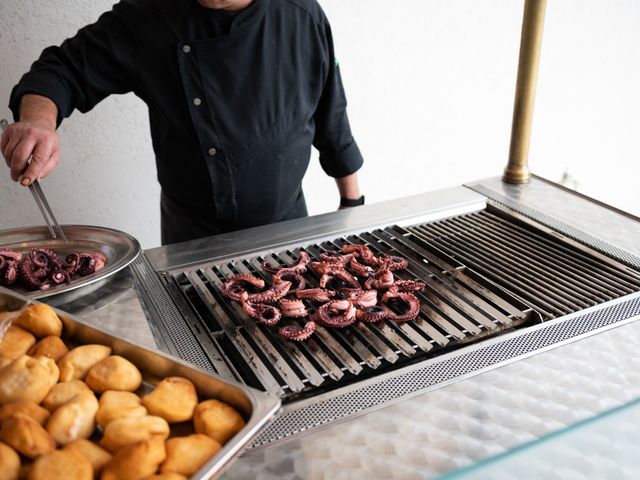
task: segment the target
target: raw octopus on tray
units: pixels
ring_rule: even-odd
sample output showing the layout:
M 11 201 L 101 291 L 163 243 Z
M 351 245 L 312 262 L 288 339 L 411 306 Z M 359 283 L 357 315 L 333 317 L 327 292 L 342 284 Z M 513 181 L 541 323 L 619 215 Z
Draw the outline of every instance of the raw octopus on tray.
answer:
M 386 319 L 400 323 L 416 319 L 420 310 L 420 302 L 413 292 L 420 291 L 426 286 L 423 282 L 412 280 L 398 280 L 393 272 L 406 268 L 409 262 L 402 257 L 389 255 L 376 256 L 367 245 L 352 244 L 343 246 L 340 252 L 322 253 L 317 261 L 312 261 L 308 253 L 301 250 L 294 266 L 281 268 L 266 261 L 261 266 L 271 276 L 271 285 L 267 285 L 264 280 L 250 274 L 238 274 L 230 276 L 221 288 L 221 294 L 241 304 L 244 312 L 262 324 L 273 327 L 279 324 L 283 317 L 308 319 L 303 327 L 293 325 L 280 327 L 278 331 L 279 335 L 292 341 L 305 341 L 315 332 L 317 324 L 333 328 L 341 328 L 360 323 L 376 323 Z M 319 277 L 319 287 L 308 288 L 304 275 L 309 269 Z M 405 312 L 398 314 L 394 313 L 388 306 L 393 303 Z
M 14 286 L 20 286 L 30 290 L 44 290 L 63 283 L 69 283 L 78 276 L 85 276 L 100 270 L 106 265 L 106 257 L 99 252 L 68 253 L 62 261 L 53 251 L 42 248 L 34 248 L 27 254 L 5 248 L 0 248 L 0 285 L 9 287 Z

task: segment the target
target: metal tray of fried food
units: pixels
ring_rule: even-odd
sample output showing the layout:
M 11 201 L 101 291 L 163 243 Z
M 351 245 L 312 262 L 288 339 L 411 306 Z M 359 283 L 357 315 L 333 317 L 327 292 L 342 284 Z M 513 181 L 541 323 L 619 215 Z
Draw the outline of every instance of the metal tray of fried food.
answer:
M 232 406 L 243 416 L 246 423 L 244 427 L 233 437 L 197 472 L 192 476 L 190 480 L 213 479 L 218 478 L 222 472 L 276 414 L 280 407 L 280 401 L 277 397 L 237 383 L 223 379 L 213 373 L 205 371 L 172 356 L 154 349 L 141 347 L 85 323 L 77 317 L 54 308 L 63 323 L 62 339 L 69 345 L 73 347 L 85 344 L 101 344 L 111 347 L 113 355 L 117 354 L 129 360 L 141 371 L 143 378 L 143 388 L 149 390 L 163 378 L 170 376 L 180 376 L 191 380 L 197 389 L 200 401 L 207 399 L 218 399 Z M 16 311 L 27 305 L 38 302 L 0 286 L 0 311 Z

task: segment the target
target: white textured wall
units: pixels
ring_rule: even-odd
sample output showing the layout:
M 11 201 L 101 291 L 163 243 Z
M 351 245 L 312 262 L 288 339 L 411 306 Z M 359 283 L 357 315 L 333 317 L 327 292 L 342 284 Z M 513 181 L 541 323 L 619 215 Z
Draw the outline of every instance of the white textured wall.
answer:
M 367 161 L 361 173 L 362 188 L 370 203 L 453 185 L 502 173 L 508 149 L 523 2 L 511 0 L 403 0 L 396 2 L 377 0 L 320 0 L 332 23 L 348 99 L 352 127 Z M 640 144 L 637 140 L 640 127 L 640 3 L 635 0 L 553 0 L 548 5 L 530 160 L 532 171 L 559 181 L 565 172 L 581 191 L 640 215 L 639 166 Z M 63 145 L 61 166 L 42 183 L 62 223 L 97 224 L 124 230 L 136 236 L 145 248 L 159 245 L 159 196 L 144 104 L 130 95 L 109 98 L 87 115 L 76 113 L 59 129 Z M 58 43 L 111 6 L 113 0 L 39 0 L 0 0 L 0 116 L 8 116 L 7 102 L 11 87 L 45 46 Z M 0 177 L 0 229 L 39 224 L 41 219 L 27 191 L 10 182 L 5 170 Z M 318 214 L 335 208 L 333 181 L 324 176 L 314 157 L 304 184 L 310 211 Z

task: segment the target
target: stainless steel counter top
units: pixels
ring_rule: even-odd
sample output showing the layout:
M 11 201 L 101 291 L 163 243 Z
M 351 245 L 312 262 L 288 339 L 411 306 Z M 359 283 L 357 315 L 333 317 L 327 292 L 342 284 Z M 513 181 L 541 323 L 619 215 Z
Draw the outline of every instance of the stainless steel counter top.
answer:
M 228 470 L 224 478 L 294 479 L 389 478 L 428 478 L 461 468 L 632 400 L 640 396 L 640 357 L 636 354 L 640 339 L 640 324 L 634 316 L 628 323 L 588 338 L 549 350 L 507 366 L 492 370 L 368 414 L 282 444 L 247 453 Z M 568 234 L 582 235 L 581 240 L 631 265 L 640 265 L 640 221 L 568 192 L 535 177 L 529 185 L 505 187 L 498 179 L 488 179 L 455 189 L 421 195 L 422 201 L 435 209 L 451 206 L 453 200 L 460 212 L 481 208 L 486 196 Z M 130 271 L 125 271 L 104 291 L 81 298 L 57 299 L 56 305 L 127 338 L 149 346 L 154 342 L 154 323 L 140 300 L 142 294 L 134 282 Z M 328 237 L 365 226 L 370 213 L 397 223 L 408 204 L 399 200 L 319 216 L 297 222 L 296 239 L 310 226 L 309 233 L 325 225 Z M 239 242 L 239 236 L 228 235 L 144 252 L 156 269 L 162 270 L 174 265 L 176 256 L 182 259 L 179 264 L 190 264 L 194 252 L 213 258 L 217 256 L 217 242 Z M 245 231 L 242 237 L 249 240 L 269 236 L 283 247 L 294 240 L 280 224 Z M 239 253 L 260 249 L 248 242 L 236 244 Z

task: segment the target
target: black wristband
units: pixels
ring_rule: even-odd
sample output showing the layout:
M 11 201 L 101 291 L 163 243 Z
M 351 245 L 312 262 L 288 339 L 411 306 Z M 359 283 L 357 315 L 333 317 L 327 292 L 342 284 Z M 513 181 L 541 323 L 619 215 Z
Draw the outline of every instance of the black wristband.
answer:
M 365 199 L 364 194 L 357 199 L 353 199 L 341 198 L 340 202 L 340 206 L 343 207 L 352 207 L 364 205 L 365 201 Z

